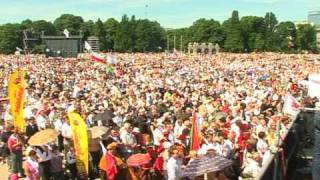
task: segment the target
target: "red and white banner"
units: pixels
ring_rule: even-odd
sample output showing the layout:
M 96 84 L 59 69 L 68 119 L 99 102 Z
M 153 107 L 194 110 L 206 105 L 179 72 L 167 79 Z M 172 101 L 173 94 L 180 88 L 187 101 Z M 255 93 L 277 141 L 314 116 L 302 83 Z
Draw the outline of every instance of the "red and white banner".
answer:
M 101 63 L 106 64 L 106 57 L 100 54 L 93 52 L 91 52 L 91 60 Z
M 300 105 L 296 99 L 290 94 L 287 94 L 285 97 L 283 109 L 283 112 L 293 116 L 296 116 L 299 112 Z

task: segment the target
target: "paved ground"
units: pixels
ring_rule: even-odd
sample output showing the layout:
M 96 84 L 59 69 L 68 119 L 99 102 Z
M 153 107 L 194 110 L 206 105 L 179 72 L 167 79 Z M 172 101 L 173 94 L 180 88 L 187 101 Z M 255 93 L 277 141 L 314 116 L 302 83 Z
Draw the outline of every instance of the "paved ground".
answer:
M 8 180 L 9 174 L 7 165 L 0 165 L 0 180 Z

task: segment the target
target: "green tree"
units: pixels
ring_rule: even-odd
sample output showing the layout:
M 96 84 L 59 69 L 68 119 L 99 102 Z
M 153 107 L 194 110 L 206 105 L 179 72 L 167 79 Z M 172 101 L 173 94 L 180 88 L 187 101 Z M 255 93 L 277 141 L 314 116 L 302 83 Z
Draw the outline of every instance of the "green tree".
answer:
M 240 52 L 244 50 L 243 38 L 241 36 L 241 26 L 239 20 L 239 15 L 238 11 L 233 11 L 231 17 L 223 23 L 223 28 L 226 34 L 226 38 L 224 44 L 224 48 L 229 51 L 234 52 Z
M 119 22 L 113 18 L 109 18 L 108 20 L 104 22 L 104 27 L 106 31 L 106 48 L 110 50 L 114 50 L 114 45 L 117 31 L 119 24 Z
M 90 36 L 94 35 L 94 33 L 95 23 L 91 20 L 89 20 L 87 21 L 83 23 L 82 23 L 80 28 L 83 34 L 83 39 L 85 39 L 85 40 Z
M 201 42 L 208 43 L 210 42 L 216 44 L 214 43 L 222 44 L 224 40 L 225 36 L 225 35 L 221 26 L 219 22 L 212 19 L 208 20 L 202 18 L 194 22 L 192 26 L 188 29 L 190 29 L 190 32 L 193 36 L 192 41 L 195 42 Z
M 129 20 L 128 16 L 126 15 L 124 15 L 117 29 L 115 40 L 114 48 L 116 51 L 123 52 L 128 51 L 132 52 L 134 47 L 134 41 L 133 36 L 134 32 L 133 29 L 132 24 Z
M 297 38 L 297 44 L 300 50 L 316 51 L 317 48 L 316 43 L 317 43 L 316 38 L 316 31 L 314 27 L 309 24 L 301 24 L 303 25 L 298 25 Z
M 279 42 L 278 41 L 278 37 L 276 33 L 275 32 L 275 28 L 278 24 L 278 21 L 274 13 L 270 12 L 268 12 L 267 14 L 266 12 L 265 19 L 264 17 L 266 27 L 265 42 L 265 50 L 270 51 L 279 51 L 279 45 L 278 47 Z
M 159 51 L 158 47 L 163 47 L 164 45 L 164 34 L 165 34 L 164 30 L 160 25 L 160 24 L 156 22 L 152 22 L 146 19 L 142 20 L 137 20 L 136 22 L 135 35 L 136 38 L 135 43 L 135 50 L 140 52 L 149 51 Z
M 106 31 L 102 22 L 99 18 L 95 24 L 95 28 L 94 35 L 98 37 L 99 41 L 99 49 L 102 51 L 106 49 Z
M 275 32 L 278 39 L 278 46 L 279 46 L 281 51 L 289 52 L 295 48 L 296 48 L 297 42 L 296 28 L 293 22 L 287 21 L 285 22 L 283 22 L 279 23 L 279 25 L 275 27 Z M 292 46 L 290 47 L 289 48 L 290 43 L 290 41 Z
M 37 34 L 35 35 L 40 35 L 43 30 L 46 36 L 47 35 L 56 35 L 56 29 L 54 25 L 50 22 L 44 20 L 40 20 L 32 22 L 32 27 L 31 25 L 33 33 Z
M 22 28 L 21 24 L 5 24 L 1 26 L 0 27 L 0 53 L 7 54 L 12 53 L 15 51 L 16 47 L 23 47 L 22 42 Z
M 255 16 L 244 16 L 246 17 L 242 17 L 240 22 L 241 26 L 242 35 L 244 47 L 245 48 L 247 52 L 256 51 L 263 51 L 265 48 L 265 44 L 264 40 L 266 28 L 264 18 Z
M 73 35 L 78 35 L 79 33 L 80 28 L 83 22 L 84 22 L 82 17 L 81 16 L 77 16 L 70 14 L 64 14 L 62 15 L 56 19 L 55 18 L 54 24 L 56 28 L 60 35 L 62 35 L 62 31 L 63 33 L 64 29 L 68 29 L 69 33 Z

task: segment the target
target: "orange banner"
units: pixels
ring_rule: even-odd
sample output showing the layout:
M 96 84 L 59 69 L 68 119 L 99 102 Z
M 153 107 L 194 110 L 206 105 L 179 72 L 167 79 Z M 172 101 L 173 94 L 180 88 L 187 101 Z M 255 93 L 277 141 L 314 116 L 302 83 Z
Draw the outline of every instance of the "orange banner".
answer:
M 68 112 L 68 117 L 72 131 L 73 136 L 74 146 L 76 158 L 77 169 L 79 173 L 84 173 L 88 176 L 88 165 L 89 167 L 88 160 L 88 139 L 87 128 L 85 122 L 81 117 L 80 115 L 74 112 L 70 112 L 69 114 Z
M 25 131 L 24 111 L 24 104 L 25 98 L 24 100 L 25 88 L 25 78 L 24 80 L 25 75 L 25 71 L 23 70 L 15 70 L 9 77 L 8 92 L 10 104 L 10 107 L 13 118 L 13 123 L 14 127 L 19 129 L 21 133 Z

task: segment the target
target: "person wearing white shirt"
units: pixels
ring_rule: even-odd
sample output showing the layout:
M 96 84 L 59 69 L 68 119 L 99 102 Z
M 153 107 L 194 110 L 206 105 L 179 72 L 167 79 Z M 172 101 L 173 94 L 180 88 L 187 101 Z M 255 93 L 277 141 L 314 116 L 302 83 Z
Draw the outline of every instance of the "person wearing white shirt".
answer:
M 182 120 L 178 119 L 175 124 L 174 131 L 174 136 L 176 142 L 177 140 L 177 139 L 182 133 L 184 128 Z
M 160 141 L 164 138 L 163 131 L 163 126 L 165 125 L 158 123 L 157 127 L 156 128 L 153 132 L 153 139 L 154 145 L 159 146 L 160 146 Z
M 63 123 L 61 129 L 61 133 L 64 138 L 71 139 L 72 137 L 72 131 L 70 126 L 67 121 L 63 121 L 65 122 Z
M 180 157 L 179 158 L 178 150 L 173 150 L 172 154 L 167 163 L 167 168 L 166 166 L 167 172 L 167 179 L 170 180 L 179 180 L 181 175 L 182 169 L 182 161 Z
M 45 180 L 49 180 L 50 178 L 50 161 L 52 158 L 52 153 L 48 146 L 43 146 L 39 148 L 36 148 L 36 150 L 35 150 L 39 158 L 38 163 L 39 161 L 39 171 L 41 178 L 41 179 Z
M 42 116 L 44 115 L 38 115 L 38 117 L 36 119 L 37 124 L 40 130 L 41 129 L 45 129 L 46 127 L 46 119 Z
M 66 120 L 64 120 L 64 121 L 61 128 L 61 134 L 63 138 L 63 143 L 65 151 L 67 148 L 68 150 L 69 145 L 70 146 L 72 138 L 72 130 L 70 126 Z
M 71 174 L 71 179 L 76 179 L 77 175 L 76 160 L 75 153 L 73 147 L 71 147 L 67 153 L 66 156 L 67 167 L 69 170 Z
M 261 157 L 263 157 L 264 153 L 268 150 L 268 145 L 265 139 L 266 135 L 265 132 L 259 132 L 258 137 L 258 139 L 256 147 L 258 152 Z

